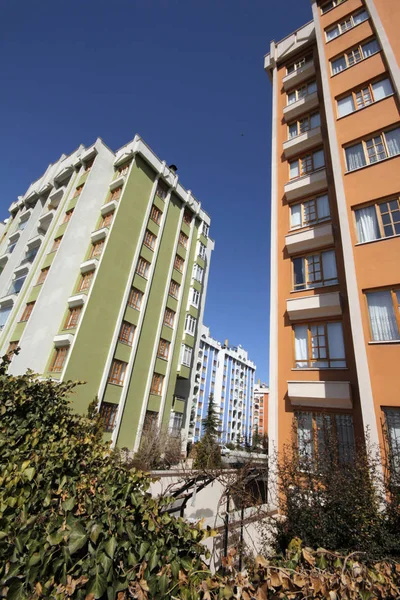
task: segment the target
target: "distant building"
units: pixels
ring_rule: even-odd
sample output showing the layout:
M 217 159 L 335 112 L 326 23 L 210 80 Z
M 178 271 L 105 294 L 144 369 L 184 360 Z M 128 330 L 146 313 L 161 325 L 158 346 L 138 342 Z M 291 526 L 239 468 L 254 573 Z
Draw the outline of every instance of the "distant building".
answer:
M 210 395 L 213 395 L 216 411 L 220 416 L 220 441 L 224 443 L 243 443 L 251 441 L 253 429 L 253 400 L 254 380 L 256 365 L 249 360 L 247 351 L 240 346 L 236 347 L 229 347 L 227 339 L 223 345 L 210 336 L 209 328 L 203 325 L 197 359 L 194 364 L 193 400 L 189 434 L 189 438 L 195 442 L 199 441 L 202 435 L 202 421 L 207 415 Z
M 160 160 L 140 137 L 136 137 L 114 154 L 99 138 L 89 149 L 81 146 L 72 154 L 59 159 L 9 207 L 10 214 L 0 245 L 0 339 L 3 353 L 19 345 L 21 352 L 12 358 L 11 374 L 21 374 L 28 368 L 55 380 L 85 380 L 87 384 L 78 388 L 72 398 L 73 407 L 79 412 L 86 412 L 89 403 L 97 396 L 105 425 L 105 437 L 118 446 L 137 449 L 145 422 L 154 420 L 178 433 L 186 426 L 193 356 L 196 356 L 204 306 L 211 253 L 214 245 L 208 234 L 210 219 L 194 196 L 180 184 L 175 167 Z
M 259 436 L 264 436 L 268 435 L 268 409 L 269 387 L 264 383 L 260 383 L 259 379 L 257 384 L 255 384 L 253 394 L 254 398 L 253 405 L 253 428 L 254 434 L 257 430 Z

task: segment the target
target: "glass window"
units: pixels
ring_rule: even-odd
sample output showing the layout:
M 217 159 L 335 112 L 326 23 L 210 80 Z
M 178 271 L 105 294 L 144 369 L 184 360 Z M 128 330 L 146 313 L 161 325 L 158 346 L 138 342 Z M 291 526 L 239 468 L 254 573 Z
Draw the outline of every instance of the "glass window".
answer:
M 379 52 L 380 48 L 378 43 L 377 40 L 371 40 L 361 46 L 364 58 L 366 58 L 378 52 Z
M 341 117 L 351 113 L 355 110 L 354 100 L 352 95 L 349 95 L 337 101 L 338 110 L 338 114 L 340 118 Z
M 182 344 L 181 349 L 181 363 L 182 365 L 190 367 L 192 358 L 192 348 L 184 344 Z
M 82 310 L 82 306 L 71 308 L 70 308 L 68 312 L 67 318 L 64 325 L 64 329 L 69 329 L 76 328 L 79 320 L 80 315 Z
M 118 341 L 131 347 L 133 343 L 135 328 L 136 330 L 135 326 L 127 321 L 123 321 L 121 325 Z
M 366 162 L 364 152 L 363 143 L 358 143 L 345 149 L 347 168 L 350 171 L 360 168 L 366 165 Z
M 393 94 L 393 89 L 391 83 L 389 79 L 383 79 L 383 80 L 373 83 L 371 87 L 373 91 L 374 100 L 377 101 L 390 95 Z
M 375 240 L 381 238 L 378 223 L 375 206 L 371 206 L 369 207 L 363 208 L 355 210 L 356 224 L 358 242 L 365 242 Z
M 107 432 L 111 432 L 115 429 L 116 420 L 118 409 L 118 405 L 112 403 L 102 402 L 99 413 L 103 421 L 104 431 Z
M 12 307 L 6 307 L 0 309 L 0 331 L 3 329 L 10 313 L 11 313 Z
M 144 294 L 139 290 L 135 288 L 131 288 L 128 300 L 128 306 L 137 310 L 140 310 Z
M 152 380 L 150 393 L 153 394 L 157 395 L 161 395 L 163 386 L 164 376 L 160 374 L 154 372 Z
M 53 355 L 49 370 L 51 372 L 61 372 L 64 366 L 69 349 L 69 346 L 61 346 L 63 347 L 56 348 Z
M 114 359 L 112 363 L 108 379 L 108 383 L 123 386 L 126 371 L 127 363 L 116 359 Z
M 389 448 L 389 459 L 391 464 L 392 474 L 394 473 L 398 474 L 400 470 L 400 408 L 384 408 L 385 420 L 385 425 L 387 437 L 387 441 Z
M 170 346 L 170 342 L 162 338 L 161 338 L 159 342 L 159 344 L 157 352 L 157 357 L 167 360 L 169 356 Z
M 321 323 L 305 325 L 298 325 L 294 327 L 295 337 L 295 368 L 342 368 L 346 366 L 342 326 L 341 322 L 333 322 L 331 323 Z
M 399 310 L 400 290 L 385 290 L 381 291 L 369 292 L 366 295 L 367 297 L 369 316 L 372 338 L 375 341 L 388 341 L 400 339 L 400 315 Z
M 175 436 L 179 436 L 180 433 L 182 428 L 183 416 L 181 413 L 176 413 L 178 412 L 171 411 L 170 416 L 169 427 L 169 431 L 170 435 Z
M 26 274 L 22 276 L 17 278 L 13 280 L 13 281 L 8 292 L 8 294 L 18 294 L 22 288 L 23 285 L 26 279 Z
M 185 332 L 194 335 L 196 327 L 197 320 L 191 315 L 187 313 L 185 320 Z
M 313 254 L 303 257 L 298 257 L 293 259 L 294 280 L 294 290 L 308 289 L 328 285 L 333 285 L 338 283 L 337 274 L 335 254 L 334 250 L 330 250 L 321 253 Z
M 347 65 L 346 60 L 344 56 L 343 56 L 336 59 L 331 62 L 332 71 L 332 75 L 334 75 L 346 69 Z
M 148 278 L 150 269 L 150 263 L 146 260 L 144 258 L 140 257 L 138 263 L 136 271 L 139 275 L 146 279 Z

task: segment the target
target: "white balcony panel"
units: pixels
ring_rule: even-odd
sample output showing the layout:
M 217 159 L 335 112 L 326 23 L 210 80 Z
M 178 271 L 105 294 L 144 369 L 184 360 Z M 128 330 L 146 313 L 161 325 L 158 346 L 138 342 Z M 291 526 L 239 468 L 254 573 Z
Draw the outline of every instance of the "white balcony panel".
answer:
M 26 264 L 22 264 L 17 267 L 14 271 L 14 275 L 16 278 L 20 277 L 25 274 L 25 275 L 29 272 L 30 264 L 28 263 Z
M 38 225 L 41 230 L 46 231 L 47 231 L 55 212 L 54 209 L 49 209 L 48 211 L 39 217 L 38 221 Z
M 299 230 L 286 236 L 285 241 L 288 254 L 291 255 L 301 252 L 317 249 L 334 243 L 332 223 L 324 223 L 305 230 Z
M 108 202 L 101 207 L 101 213 L 103 216 L 115 210 L 116 210 L 118 201 L 114 200 L 113 200 L 109 202 Z
M 109 187 L 111 191 L 123 186 L 124 182 L 125 184 L 126 176 L 124 175 L 120 175 L 114 180 L 110 183 Z
M 288 182 L 284 188 L 286 197 L 289 202 L 296 200 L 305 196 L 313 194 L 326 189 L 327 185 L 326 169 L 324 168 L 307 175 L 300 177 Z
M 56 208 L 58 205 L 63 195 L 65 190 L 64 186 L 61 187 L 53 191 L 49 196 L 49 202 L 48 207 L 51 208 Z
M 5 307 L 14 305 L 18 297 L 18 294 L 14 293 L 1 297 L 0 302 L 0 307 L 3 308 Z
M 68 298 L 68 304 L 69 308 L 73 308 L 75 307 L 82 306 L 85 302 L 87 297 L 86 294 L 82 293 L 83 294 L 77 294 Z
M 297 155 L 310 149 L 318 144 L 322 144 L 322 133 L 320 127 L 316 127 L 288 140 L 283 144 L 284 153 L 286 158 L 291 158 Z
M 282 81 L 285 91 L 290 89 L 298 86 L 314 75 L 315 75 L 315 67 L 313 61 L 310 61 L 302 67 L 291 73 L 285 76 Z
M 332 293 L 319 294 L 287 300 L 287 311 L 291 321 L 296 321 L 311 318 L 323 318 L 327 317 L 338 316 L 342 314 L 342 310 L 339 292 L 330 292 Z
M 99 262 L 97 258 L 92 258 L 80 264 L 80 269 L 81 273 L 85 273 L 93 270 L 97 268 Z
M 91 241 L 94 243 L 106 238 L 109 230 L 107 226 L 97 230 L 91 233 Z
M 348 409 L 352 409 L 351 387 L 350 382 L 336 381 L 288 381 L 288 395 L 292 405 L 296 406 L 309 407 Z
M 74 337 L 72 334 L 60 334 L 55 336 L 53 341 L 56 348 L 57 347 L 68 346 L 72 344 Z

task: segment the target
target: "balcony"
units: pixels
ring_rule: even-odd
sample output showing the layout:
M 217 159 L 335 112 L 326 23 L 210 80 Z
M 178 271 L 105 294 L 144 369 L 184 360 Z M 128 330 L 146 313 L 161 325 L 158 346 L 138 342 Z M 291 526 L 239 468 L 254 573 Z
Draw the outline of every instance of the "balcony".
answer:
M 69 307 L 70 308 L 74 308 L 79 306 L 83 306 L 86 300 L 86 294 L 84 293 L 79 293 L 81 294 L 76 294 L 68 298 L 67 302 Z
M 340 296 L 339 292 L 320 294 L 287 300 L 287 311 L 291 322 L 305 319 L 314 318 L 322 318 L 342 315 L 342 310 Z
M 326 189 L 327 185 L 326 169 L 323 168 L 298 178 L 292 180 L 287 183 L 284 188 L 285 194 L 288 201 L 289 202 L 302 198 L 303 196 L 316 193 Z
M 63 195 L 65 190 L 65 186 L 62 186 L 53 191 L 49 196 L 49 202 L 48 207 L 49 209 L 56 208 L 58 205 Z
M 105 215 L 116 210 L 118 203 L 118 201 L 116 200 L 112 200 L 108 202 L 101 207 L 101 213 L 103 217 Z
M 288 381 L 288 396 L 293 406 L 347 409 L 352 409 L 351 386 L 349 382 L 335 381 Z
M 317 145 L 322 143 L 322 136 L 321 127 L 316 127 L 311 129 L 284 142 L 283 147 L 285 158 L 289 159 L 295 156 L 312 148 Z
M 68 346 L 72 344 L 74 338 L 73 334 L 59 334 L 54 337 L 53 341 L 54 345 L 56 348 L 64 346 Z
M 333 229 L 331 223 L 322 223 L 324 224 L 317 225 L 311 228 L 303 230 L 298 230 L 285 236 L 285 242 L 288 254 L 291 255 L 301 252 L 317 249 L 329 245 L 333 244 L 334 240 Z
M 41 231 L 46 232 L 54 216 L 55 211 L 54 209 L 50 207 L 48 211 L 40 216 L 38 220 L 38 229 Z
M 294 87 L 298 86 L 315 74 L 315 67 L 313 61 L 309 61 L 302 66 L 291 73 L 285 76 L 282 81 L 283 86 L 286 91 Z
M 118 188 L 122 187 L 125 182 L 126 178 L 126 175 L 120 175 L 110 183 L 109 187 L 110 191 L 112 191 Z
M 106 238 L 109 230 L 107 226 L 97 230 L 91 233 L 91 239 L 92 243 L 95 243 Z
M 317 92 L 313 92 L 296 101 L 289 104 L 283 109 L 283 115 L 286 122 L 292 121 L 300 116 L 309 112 L 318 107 L 319 105 L 318 95 Z
M 98 258 L 92 258 L 80 264 L 80 270 L 82 274 L 93 270 L 97 268 L 98 264 L 99 263 Z

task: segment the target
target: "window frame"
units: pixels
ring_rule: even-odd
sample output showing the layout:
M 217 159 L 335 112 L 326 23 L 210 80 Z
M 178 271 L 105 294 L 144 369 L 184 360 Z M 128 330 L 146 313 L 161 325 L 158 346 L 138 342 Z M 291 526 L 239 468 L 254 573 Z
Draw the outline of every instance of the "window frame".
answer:
M 322 15 L 326 14 L 327 13 L 335 8 L 340 5 L 344 3 L 347 0 L 329 0 L 329 1 L 325 3 L 320 6 L 321 14 Z M 324 11 L 323 8 L 329 4 L 333 4 L 329 8 Z
M 193 219 L 193 215 L 192 211 L 191 211 L 186 208 L 185 207 L 182 219 L 185 224 L 190 225 Z
M 110 195 L 109 202 L 114 201 L 119 201 L 120 198 L 122 193 L 122 186 L 120 186 L 110 191 Z
M 63 327 L 64 330 L 73 329 L 77 327 L 82 310 L 82 305 L 67 309 L 69 310 Z
M 83 188 L 84 188 L 84 184 L 78 185 L 75 189 L 74 193 L 73 198 L 79 197 L 82 192 Z
M 128 321 L 123 320 L 121 324 L 120 330 L 118 336 L 118 342 L 128 346 L 132 348 L 136 328 L 137 327 Z
M 339 21 L 333 25 L 328 26 L 324 31 L 325 35 L 325 39 L 326 43 L 329 43 L 340 36 L 356 27 L 366 21 L 370 18 L 368 11 L 365 6 L 364 6 L 343 18 Z M 358 15 L 364 12 L 368 17 L 359 23 L 354 23 L 354 17 Z M 337 28 L 338 28 L 339 32 L 334 38 L 328 39 L 327 34 Z M 342 31 L 342 25 L 350 20 L 351 25 Z
M 183 273 L 185 260 L 178 254 L 176 254 L 174 261 L 174 267 L 172 267 L 180 273 Z
M 347 417 L 351 425 L 352 435 L 352 444 L 348 444 L 347 451 L 348 458 L 351 453 L 354 457 L 355 447 L 355 438 L 354 419 L 352 414 L 348 412 L 338 412 L 333 409 L 310 410 L 304 409 L 294 411 L 294 422 L 296 433 L 296 443 L 299 454 L 301 460 L 299 433 L 299 426 L 300 418 L 306 415 L 311 415 L 311 432 L 312 436 L 311 445 L 311 455 L 307 452 L 302 456 L 306 461 L 310 461 L 309 467 L 318 455 L 320 443 L 324 447 L 327 441 L 326 439 L 322 439 L 320 432 L 324 435 L 325 424 L 329 423 L 329 433 L 336 444 L 338 453 L 340 458 L 340 443 L 337 417 Z M 323 420 L 322 427 L 318 422 L 318 416 Z M 345 459 L 346 452 L 343 453 Z M 342 462 L 347 462 L 346 459 Z
M 299 371 L 310 370 L 330 370 L 334 369 L 339 370 L 348 369 L 348 363 L 346 351 L 346 346 L 344 341 L 343 320 L 319 321 L 320 320 L 303 323 L 296 323 L 292 325 L 293 339 L 292 343 L 293 353 L 293 370 Z M 329 352 L 329 342 L 328 325 L 334 323 L 341 323 L 344 352 L 344 358 L 330 359 Z M 295 345 L 296 335 L 295 326 L 307 326 L 307 350 L 308 358 L 303 360 L 299 359 L 296 359 L 296 350 Z M 314 348 L 325 348 L 326 357 L 312 358 L 312 339 L 311 328 L 320 326 L 324 327 L 325 346 L 314 346 Z M 332 361 L 345 363 L 344 366 L 340 366 L 336 367 L 330 364 Z M 329 366 L 313 366 L 317 362 L 327 362 Z M 297 362 L 306 363 L 307 361 L 307 366 L 297 366 Z
M 207 247 L 201 242 L 199 242 L 198 255 L 203 260 L 207 259 L 206 258 L 206 253 Z
M 187 249 L 189 241 L 189 237 L 182 231 L 181 232 L 180 230 L 179 235 L 178 245 L 182 246 L 185 249 Z
M 331 77 L 337 76 L 337 75 L 361 62 L 382 51 L 382 49 L 377 38 L 373 37 L 362 41 L 357 46 L 353 46 L 334 58 L 330 59 L 330 67 Z M 378 44 L 379 48 L 375 53 L 364 56 L 363 46 L 364 46 L 372 42 L 373 40 Z M 345 59 L 346 66 L 342 69 L 336 73 L 333 72 L 333 63 L 343 58 Z M 358 53 L 361 59 L 357 60 L 350 61 L 349 56 L 354 55 Z
M 295 202 L 290 204 L 289 215 L 289 231 L 295 231 L 323 223 L 331 221 L 332 217 L 330 211 L 330 206 L 329 197 L 328 193 L 325 193 Z M 325 217 L 318 217 L 318 199 L 325 196 L 326 196 L 328 200 L 329 210 L 329 215 Z M 301 225 L 297 226 L 292 226 L 292 213 L 291 209 L 295 206 L 299 206 L 300 204 L 301 210 Z M 310 212 L 314 212 L 317 216 L 316 220 L 311 220 L 307 222 L 305 220 L 307 211 L 304 204 L 314 203 L 315 209 Z
M 54 238 L 52 247 L 51 248 L 49 253 L 56 252 L 59 248 L 63 237 L 62 235 L 55 238 Z
M 146 229 L 144 238 L 143 243 L 149 249 L 154 252 L 157 238 L 157 236 L 152 232 L 148 229 Z
M 66 224 L 67 223 L 71 220 L 73 212 L 74 212 L 74 208 L 72 208 L 70 209 L 64 213 L 64 218 L 62 222 L 62 224 Z
M 319 115 L 320 122 L 317 127 L 321 126 L 320 110 L 316 110 L 312 112 L 297 118 L 287 124 L 288 135 L 287 140 L 288 141 L 295 139 L 301 135 L 310 131 L 317 128 L 315 127 L 311 127 L 311 120 L 315 115 Z M 290 136 L 290 127 L 295 124 L 296 125 L 297 131 L 296 135 Z M 306 120 L 308 125 L 307 128 L 301 131 L 301 122 Z
M 289 74 L 295 73 L 306 66 L 311 62 L 313 61 L 313 55 L 314 54 L 310 53 L 295 61 L 289 64 L 289 66 L 286 66 L 286 75 L 291 75 Z
M 336 253 L 335 248 L 329 248 L 317 251 L 313 251 L 297 256 L 291 257 L 292 267 L 292 291 L 297 292 L 335 285 L 339 284 L 337 269 Z M 322 255 L 326 252 L 333 252 L 335 258 L 336 274 L 336 278 L 325 279 L 323 272 L 323 262 Z M 308 281 L 309 271 L 308 258 L 318 255 L 319 259 L 321 278 L 315 285 L 309 285 Z M 295 279 L 294 262 L 296 259 L 300 259 L 304 260 L 305 276 L 305 284 L 295 284 Z M 334 282 L 330 282 L 330 279 L 334 279 Z M 305 287 L 298 287 L 301 285 Z
M 118 404 L 107 402 L 102 401 L 99 410 L 99 414 L 103 421 L 103 427 L 105 433 L 112 433 L 115 428 L 118 412 Z M 105 411 L 104 407 L 107 407 Z
M 99 226 L 99 229 L 106 228 L 104 227 L 109 228 L 113 220 L 115 212 L 116 211 L 112 210 L 102 216 Z
M 151 383 L 150 394 L 155 395 L 162 396 L 163 388 L 163 387 L 165 376 L 156 372 L 153 372 L 152 380 Z
M 359 140 L 355 143 L 347 144 L 343 147 L 345 157 L 346 173 L 352 173 L 364 168 L 378 164 L 383 161 L 393 158 L 400 155 L 400 153 L 390 155 L 388 152 L 388 148 L 386 138 L 386 134 L 398 130 L 400 136 L 400 123 L 396 127 L 390 128 L 374 133 L 370 134 L 366 137 Z M 362 145 L 365 164 L 350 170 L 348 164 L 346 151 L 359 145 Z M 376 160 L 371 163 L 367 143 L 372 140 L 375 148 L 377 145 L 375 140 L 379 137 L 380 141 L 385 151 L 385 156 Z
M 289 91 L 286 95 L 287 96 L 286 101 L 286 106 L 290 106 L 295 103 L 313 93 L 317 93 L 318 89 L 316 79 L 311 79 L 311 80 L 303 84 L 299 87 L 295 89 Z M 296 94 L 296 99 L 289 103 L 289 95 Z M 314 84 L 316 89 L 312 92 L 308 91 L 309 87 Z M 302 94 L 301 92 L 306 88 L 306 93 Z
M 151 263 L 144 258 L 140 256 L 137 265 L 136 269 L 136 273 L 145 279 L 148 280 Z
M 173 329 L 174 327 L 175 322 L 176 312 L 169 308 L 167 306 L 164 313 L 163 324 L 164 325 Z M 169 318 L 166 317 L 168 316 Z
M 160 225 L 161 222 L 162 212 L 154 203 L 151 208 L 150 215 L 150 217 L 149 218 L 158 225 Z
M 398 208 L 393 210 L 400 210 L 400 195 L 396 197 L 390 197 L 376 201 L 372 201 L 365 204 L 356 206 L 352 208 L 354 225 L 357 239 L 357 245 L 362 244 L 370 243 L 392 238 L 400 235 L 400 233 L 393 233 L 390 235 L 385 235 L 385 226 L 389 226 L 389 224 L 384 225 L 382 218 L 382 214 L 379 208 L 380 205 L 385 204 L 389 204 L 396 200 Z M 380 235 L 380 237 L 365 241 L 359 241 L 357 226 L 357 217 L 356 213 L 360 210 L 366 209 L 370 207 L 374 207 L 375 213 Z M 388 213 L 390 216 L 390 225 L 395 231 L 395 222 L 393 221 L 392 210 L 390 207 Z
M 311 151 L 306 152 L 295 159 L 288 161 L 289 175 L 289 181 L 295 181 L 301 178 L 322 170 L 326 168 L 326 164 L 324 148 L 320 147 Z M 322 151 L 324 159 L 324 165 L 315 169 L 314 160 L 314 155 Z M 299 173 L 296 177 L 290 178 L 290 171 L 291 165 L 297 161 Z M 304 168 L 304 161 L 310 157 L 311 169 L 306 171 Z
M 39 275 L 39 276 L 35 285 L 42 285 L 45 281 L 47 277 L 50 267 L 46 267 L 42 269 L 41 268 Z
M 27 322 L 29 319 L 31 315 L 36 301 L 32 301 L 27 303 L 26 304 L 20 319 L 19 322 Z
M 144 292 L 143 292 L 137 288 L 133 287 L 131 287 L 128 298 L 127 305 L 133 309 L 136 310 L 140 311 L 141 309 L 142 304 L 144 296 Z M 135 303 L 133 300 L 135 299 Z
M 182 343 L 181 345 L 181 349 L 180 364 L 189 368 L 191 364 L 193 356 L 193 348 L 192 348 L 186 344 Z M 185 354 L 190 356 L 190 360 L 188 361 L 186 357 L 186 363 L 185 361 Z
M 89 255 L 89 259 L 93 258 L 97 258 L 101 256 L 103 252 L 105 244 L 105 238 L 102 239 L 92 243 Z
M 400 285 L 397 287 L 394 285 L 388 287 L 372 288 L 364 291 L 367 319 L 368 317 L 368 322 L 370 338 L 369 342 L 375 344 L 400 343 Z M 373 333 L 370 315 L 369 311 L 368 294 L 375 292 L 390 292 L 390 295 L 392 302 L 393 311 L 394 313 L 398 331 L 398 338 L 393 340 L 387 339 L 379 340 L 375 340 Z M 399 294 L 399 299 L 397 299 L 396 289 Z
M 171 279 L 170 282 L 169 290 L 168 295 L 175 299 L 178 299 L 179 295 L 180 288 L 180 284 L 173 279 Z
M 69 350 L 69 346 L 61 346 L 54 348 L 53 355 L 50 364 L 49 368 L 49 372 L 61 373 L 65 365 L 66 360 Z
M 190 304 L 196 308 L 198 308 L 200 303 L 201 296 L 201 292 L 195 288 L 193 287 L 191 287 L 190 302 Z M 194 299 L 194 298 L 195 294 L 197 298 L 197 304 Z
M 184 332 L 190 335 L 194 336 L 196 331 L 197 321 L 198 320 L 189 313 L 187 313 L 185 317 Z
M 93 279 L 95 272 L 94 268 L 93 270 L 86 271 L 85 273 L 81 273 L 81 275 L 77 288 L 77 292 L 88 290 L 90 289 Z M 90 284 L 83 286 L 83 285 L 88 279 L 89 283 Z
M 126 175 L 128 172 L 130 167 L 131 161 L 126 161 L 128 162 L 125 162 L 117 168 L 118 176 L 126 176 Z
M 160 338 L 157 350 L 157 358 L 159 358 L 163 360 L 168 360 L 169 358 L 171 342 L 170 341 L 163 338 Z
M 384 78 L 380 78 L 372 80 L 366 83 L 361 87 L 358 87 L 343 95 L 336 97 L 337 118 L 340 119 L 359 111 L 378 102 L 394 95 L 392 82 L 389 76 L 385 76 Z M 376 100 L 374 94 L 373 86 L 384 81 L 388 81 L 392 89 L 391 93 L 383 97 Z M 339 101 L 343 100 L 351 96 L 353 105 L 355 108 L 350 112 L 343 115 L 339 115 Z M 367 88 L 372 101 L 365 103 L 361 106 L 358 105 L 357 94 L 364 94 Z
M 124 385 L 126 370 L 128 363 L 114 358 L 111 364 L 110 369 L 107 380 L 107 384 L 117 385 L 122 387 Z

